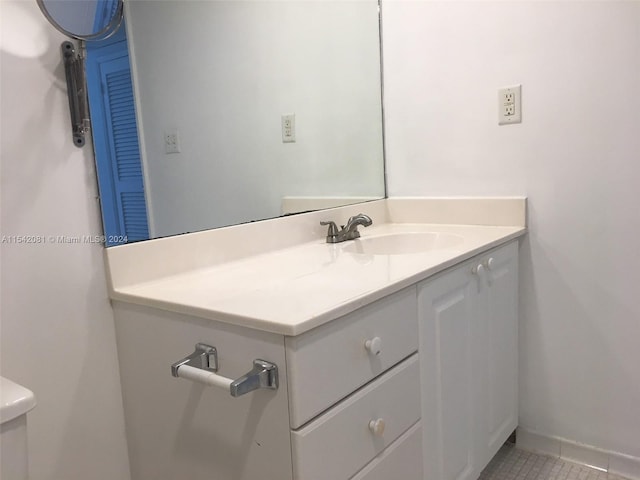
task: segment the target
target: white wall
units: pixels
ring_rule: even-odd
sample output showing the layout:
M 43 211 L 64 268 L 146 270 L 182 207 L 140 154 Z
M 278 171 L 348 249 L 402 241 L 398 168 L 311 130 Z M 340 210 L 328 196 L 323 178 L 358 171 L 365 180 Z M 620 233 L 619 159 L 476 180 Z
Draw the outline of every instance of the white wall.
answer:
M 530 233 L 522 248 L 520 377 L 521 425 L 544 434 L 556 436 L 640 458 L 640 305 L 638 297 L 640 282 L 640 219 L 637 193 L 640 177 L 640 2 L 408 1 L 384 1 L 383 20 L 386 125 L 389 190 L 390 195 L 528 195 Z M 522 83 L 523 124 L 497 126 L 497 87 Z
M 96 195 L 97 191 L 91 145 L 78 149 L 72 143 L 65 83 L 60 58 L 60 43 L 65 39 L 46 23 L 35 2 L 2 0 L 0 4 L 1 38 L 1 218 L 1 235 L 44 235 L 46 243 L 30 245 L 8 243 L 7 236 L 1 246 L 1 374 L 23 384 L 35 392 L 38 404 L 28 417 L 31 480 L 128 480 L 129 476 L 122 404 L 118 372 L 113 315 L 107 296 L 102 247 L 96 244 L 58 244 L 45 238 L 51 235 L 98 235 L 102 233 Z
M 128 2 L 127 18 L 143 142 L 147 196 L 153 237 L 279 216 L 282 196 L 384 196 L 383 175 L 379 64 L 378 10 L 376 1 L 214 1 L 175 1 L 153 2 L 143 0 Z M 283 144 L 281 138 L 281 114 L 296 114 L 296 143 Z M 164 151 L 164 131 L 178 129 L 182 153 L 166 155 Z

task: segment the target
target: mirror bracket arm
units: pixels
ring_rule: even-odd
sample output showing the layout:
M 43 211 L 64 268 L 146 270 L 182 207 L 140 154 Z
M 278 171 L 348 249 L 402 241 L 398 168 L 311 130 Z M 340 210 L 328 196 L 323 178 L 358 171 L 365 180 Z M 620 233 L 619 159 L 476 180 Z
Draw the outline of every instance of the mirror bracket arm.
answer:
M 71 119 L 73 141 L 74 145 L 80 148 L 84 146 L 86 142 L 85 137 L 90 130 L 90 124 L 84 62 L 84 46 L 82 41 L 80 41 L 80 53 L 77 54 L 74 44 L 70 41 L 66 41 L 61 43 L 61 54 L 64 65 L 67 86 L 67 90 Z

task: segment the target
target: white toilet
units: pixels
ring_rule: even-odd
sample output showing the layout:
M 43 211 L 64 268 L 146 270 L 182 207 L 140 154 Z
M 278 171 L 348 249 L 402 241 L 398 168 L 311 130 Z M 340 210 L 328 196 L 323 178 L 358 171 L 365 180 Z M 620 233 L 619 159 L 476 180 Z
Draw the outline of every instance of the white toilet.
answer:
M 26 414 L 37 405 L 33 392 L 22 386 L 3 377 L 0 377 L 0 479 L 5 480 L 28 480 L 28 474 L 27 437 Z

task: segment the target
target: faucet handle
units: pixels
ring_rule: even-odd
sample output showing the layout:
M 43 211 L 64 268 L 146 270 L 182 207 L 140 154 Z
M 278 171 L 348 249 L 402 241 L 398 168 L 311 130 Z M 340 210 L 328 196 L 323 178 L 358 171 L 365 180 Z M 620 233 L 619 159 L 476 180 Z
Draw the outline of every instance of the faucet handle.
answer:
M 329 226 L 328 232 L 328 236 L 333 236 L 338 234 L 338 229 L 336 223 L 332 221 L 321 221 L 320 224 L 322 226 Z
M 337 241 L 338 235 L 338 229 L 336 223 L 332 221 L 322 221 L 321 220 L 320 225 L 325 226 L 329 226 L 326 239 L 328 243 L 334 243 Z

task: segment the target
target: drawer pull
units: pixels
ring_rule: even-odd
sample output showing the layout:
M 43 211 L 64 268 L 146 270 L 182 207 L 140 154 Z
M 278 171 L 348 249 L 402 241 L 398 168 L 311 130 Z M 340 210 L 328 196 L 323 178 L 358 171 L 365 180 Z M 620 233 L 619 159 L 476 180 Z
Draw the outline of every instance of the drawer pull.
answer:
M 199 342 L 195 347 L 195 351 L 190 355 L 175 363 L 171 367 L 172 376 L 191 380 L 209 386 L 219 387 L 228 390 L 232 397 L 237 397 L 258 389 L 267 389 L 278 390 L 278 369 L 275 364 L 259 359 L 253 360 L 253 369 L 236 381 L 217 374 L 218 367 L 217 348 Z
M 382 339 L 379 337 L 375 337 L 372 339 L 370 339 L 365 342 L 365 347 L 368 352 L 373 355 L 378 355 L 381 353 L 382 345 Z
M 380 418 L 379 418 L 375 420 L 371 420 L 369 423 L 369 430 L 376 436 L 383 436 L 385 429 L 385 423 L 384 419 Z

